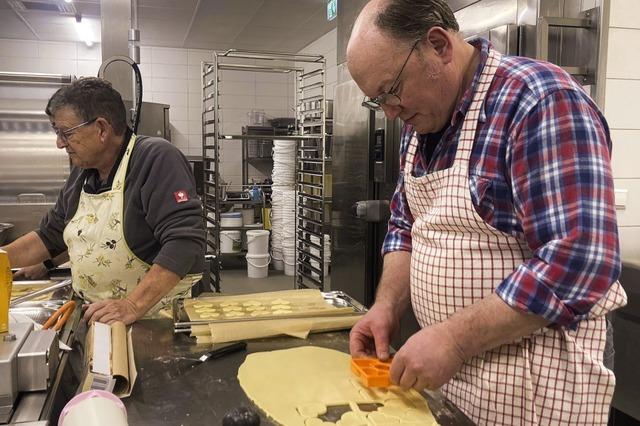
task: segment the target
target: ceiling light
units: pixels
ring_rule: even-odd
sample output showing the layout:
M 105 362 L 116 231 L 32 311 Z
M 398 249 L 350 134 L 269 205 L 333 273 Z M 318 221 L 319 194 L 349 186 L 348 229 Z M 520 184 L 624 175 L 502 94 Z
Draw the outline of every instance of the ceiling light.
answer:
M 66 3 L 72 3 L 73 0 L 65 0 Z
M 86 20 L 82 21 L 82 16 L 79 14 L 75 14 L 75 25 L 76 31 L 81 39 L 83 40 L 88 47 L 90 47 L 94 44 L 91 36 L 91 31 Z

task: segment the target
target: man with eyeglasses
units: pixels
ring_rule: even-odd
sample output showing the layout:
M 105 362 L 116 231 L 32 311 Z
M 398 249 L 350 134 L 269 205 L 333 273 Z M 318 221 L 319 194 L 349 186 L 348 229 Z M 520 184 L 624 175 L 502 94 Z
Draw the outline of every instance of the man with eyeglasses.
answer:
M 347 52 L 347 64 L 352 77 L 366 96 L 362 106 L 383 110 L 389 119 L 403 119 L 400 177 L 391 205 L 391 219 L 383 248 L 384 266 L 374 305 L 351 332 L 350 349 L 353 356 L 390 357 L 389 341 L 398 330 L 400 318 L 410 303 L 421 327 L 392 357 L 391 380 L 404 388 L 440 389 L 477 424 L 606 424 L 615 381 L 614 373 L 603 364 L 607 329 L 605 314 L 625 304 L 626 296 L 618 281 L 620 261 L 610 162 L 611 141 L 606 121 L 592 100 L 570 76 L 555 65 L 526 58 L 501 56 L 485 39 L 463 40 L 454 15 L 444 0 L 373 0 L 365 6 L 354 26 Z
M 186 294 L 202 274 L 204 259 L 204 234 L 201 205 L 196 195 L 194 178 L 187 160 L 178 149 L 165 140 L 157 137 L 135 136 L 127 126 L 125 107 L 120 95 L 107 81 L 96 78 L 84 78 L 58 90 L 50 99 L 46 108 L 56 139 L 57 148 L 66 150 L 72 165 L 70 176 L 61 190 L 55 205 L 42 220 L 39 229 L 16 240 L 4 248 L 9 253 L 11 264 L 16 267 L 31 265 L 59 256 L 68 256 L 71 266 L 74 291 L 89 304 L 84 313 L 84 320 L 108 323 L 119 321 L 129 324 L 166 306 L 173 298 Z

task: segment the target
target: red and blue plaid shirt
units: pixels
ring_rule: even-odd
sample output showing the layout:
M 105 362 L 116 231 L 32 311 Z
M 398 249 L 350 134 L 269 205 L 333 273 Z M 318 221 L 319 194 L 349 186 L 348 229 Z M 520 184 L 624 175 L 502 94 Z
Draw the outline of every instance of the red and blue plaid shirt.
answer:
M 477 212 L 484 221 L 499 230 L 525 240 L 534 255 L 496 286 L 496 293 L 509 305 L 517 310 L 542 316 L 556 326 L 574 327 L 604 295 L 620 273 L 620 260 L 612 174 L 610 164 L 611 142 L 607 123 L 595 104 L 568 74 L 555 65 L 526 58 L 504 56 L 491 85 L 479 120 L 476 139 L 469 163 L 470 194 Z M 453 163 L 464 116 L 470 105 L 472 93 L 487 58 L 489 41 L 478 39 L 471 42 L 482 54 L 471 86 L 463 96 L 448 126 L 439 134 L 421 135 L 413 172 L 418 176 L 450 167 Z M 413 219 L 405 194 L 403 172 L 406 153 L 413 130 L 411 126 L 405 125 L 402 134 L 400 174 L 391 205 L 391 216 L 382 252 L 412 251 L 411 230 Z

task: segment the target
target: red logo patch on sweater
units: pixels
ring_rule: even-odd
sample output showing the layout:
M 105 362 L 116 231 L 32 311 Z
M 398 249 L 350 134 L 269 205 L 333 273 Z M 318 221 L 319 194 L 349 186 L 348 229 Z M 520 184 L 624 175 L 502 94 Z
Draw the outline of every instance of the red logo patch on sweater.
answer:
M 188 201 L 189 199 L 187 191 L 183 190 L 180 190 L 173 193 L 177 203 L 180 203 Z

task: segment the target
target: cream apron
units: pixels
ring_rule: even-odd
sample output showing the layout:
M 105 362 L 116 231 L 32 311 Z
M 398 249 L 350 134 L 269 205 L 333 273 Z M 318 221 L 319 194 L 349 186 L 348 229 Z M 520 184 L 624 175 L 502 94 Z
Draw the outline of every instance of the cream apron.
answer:
M 68 249 L 70 260 L 74 290 L 86 300 L 92 302 L 108 299 L 122 299 L 132 292 L 149 270 L 151 266 L 140 259 L 131 251 L 124 236 L 124 185 L 129 161 L 137 136 L 132 135 L 114 178 L 111 190 L 100 194 L 88 194 L 82 188 L 76 213 L 64 230 L 63 237 Z M 176 287 L 146 314 L 152 314 L 169 305 L 174 298 L 187 296 L 192 285 L 200 279 L 202 275 L 187 275 Z
M 418 142 L 415 133 L 410 143 L 404 171 L 405 189 L 410 209 L 415 220 L 412 229 L 411 296 L 414 311 L 422 328 L 443 321 L 455 312 L 491 294 L 498 285 L 521 264 L 531 258 L 532 254 L 525 241 L 497 230 L 486 223 L 476 212 L 470 194 L 468 165 L 481 108 L 501 57 L 499 53 L 491 50 L 470 107 L 465 117 L 453 167 L 416 178 L 412 173 Z M 602 300 L 592 309 L 589 319 L 581 321 L 576 331 L 544 329 L 518 341 L 497 348 L 470 359 L 443 389 L 444 394 L 478 424 L 497 425 L 542 424 L 606 424 L 615 381 L 614 374 L 602 364 L 606 327 L 604 314 L 626 303 L 626 295 L 617 281 Z

